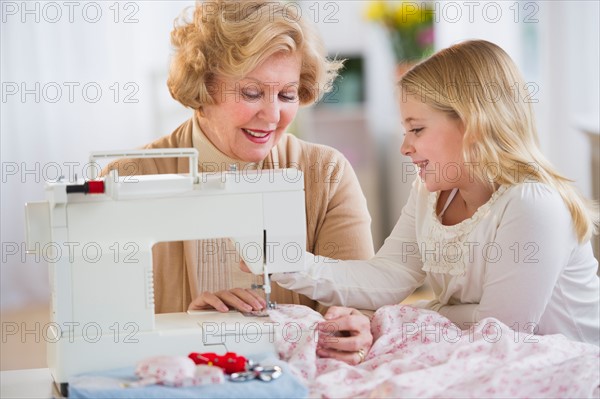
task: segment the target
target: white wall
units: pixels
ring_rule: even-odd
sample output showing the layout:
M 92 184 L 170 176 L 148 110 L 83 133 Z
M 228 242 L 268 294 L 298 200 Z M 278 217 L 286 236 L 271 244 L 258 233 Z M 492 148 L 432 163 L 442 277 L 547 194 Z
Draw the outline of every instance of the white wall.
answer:
M 599 1 L 574 1 L 572 2 L 547 2 L 541 7 L 540 30 L 540 47 L 539 78 L 541 95 L 537 110 L 539 118 L 540 137 L 545 151 L 552 161 L 563 174 L 576 180 L 577 185 L 585 195 L 591 196 L 590 143 L 581 128 L 581 124 L 594 125 L 597 132 L 600 118 L 599 69 L 600 34 L 598 20 L 600 14 Z
M 48 299 L 47 265 L 24 253 L 24 202 L 43 199 L 43 179 L 84 173 L 87 155 L 92 150 L 134 148 L 170 131 L 175 125 L 168 127 L 157 124 L 157 105 L 161 105 L 160 112 L 187 115 L 188 111 L 170 99 L 164 78 L 170 51 L 169 34 L 175 18 L 183 8 L 194 2 L 71 2 L 22 2 L 2 1 L 1 41 L 2 98 L 0 114 L 2 180 L 1 191 L 1 220 L 2 266 L 0 270 L 0 303 L 2 308 L 12 307 L 31 301 Z
M 587 196 L 591 196 L 590 144 L 578 125 L 599 123 L 599 61 L 600 37 L 598 20 L 600 3 L 596 1 L 489 1 L 469 2 L 439 2 L 439 22 L 436 28 L 436 48 L 443 48 L 459 41 L 474 38 L 490 40 L 502 46 L 515 61 L 523 73 L 528 84 L 537 91 L 532 95 L 542 150 L 561 173 L 574 180 L 577 187 Z

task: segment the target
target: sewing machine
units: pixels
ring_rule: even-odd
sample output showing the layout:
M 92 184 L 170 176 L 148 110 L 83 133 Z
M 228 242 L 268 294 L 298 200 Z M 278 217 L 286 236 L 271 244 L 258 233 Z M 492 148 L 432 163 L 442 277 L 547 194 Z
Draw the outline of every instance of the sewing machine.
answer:
M 306 236 L 304 185 L 302 172 L 292 169 L 198 173 L 198 152 L 194 149 L 165 149 L 119 152 L 92 153 L 89 164 L 97 166 L 96 159 L 110 158 L 189 157 L 191 173 L 187 174 L 120 176 L 114 171 L 99 180 L 94 174 L 91 180 L 74 182 L 57 181 L 46 183 L 46 201 L 26 203 L 27 249 L 48 261 L 52 296 L 51 321 L 43 333 L 47 341 L 48 365 L 55 381 L 66 396 L 68 380 L 77 374 L 133 366 L 140 360 L 155 355 L 187 355 L 191 352 L 237 352 L 247 357 L 274 352 L 274 337 L 281 328 L 267 317 L 246 316 L 238 312 L 201 311 L 163 314 L 154 314 L 152 247 L 157 242 L 231 237 L 253 274 L 265 276 L 263 288 L 268 300 L 270 291 L 269 273 L 302 270 Z

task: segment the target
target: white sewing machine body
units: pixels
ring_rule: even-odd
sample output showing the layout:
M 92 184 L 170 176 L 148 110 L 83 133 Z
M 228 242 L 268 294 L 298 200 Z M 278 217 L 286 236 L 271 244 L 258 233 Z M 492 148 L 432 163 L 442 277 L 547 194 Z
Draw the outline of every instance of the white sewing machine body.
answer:
M 274 351 L 274 336 L 280 328 L 267 317 L 249 317 L 237 312 L 221 313 L 213 311 L 161 314 L 154 314 L 152 246 L 159 242 L 232 237 L 240 253 L 254 274 L 297 271 L 303 269 L 306 234 L 304 183 L 301 171 L 287 169 L 256 171 L 238 171 L 204 174 L 197 174 L 197 151 L 187 149 L 162 151 L 163 156 L 190 156 L 190 175 L 117 176 L 115 171 L 104 178 L 104 191 L 91 194 L 67 193 L 67 186 L 75 187 L 73 182 L 53 182 L 46 185 L 47 201 L 26 204 L 28 250 L 42 252 L 49 262 L 52 297 L 51 323 L 47 329 L 48 363 L 55 381 L 63 386 L 76 374 L 132 366 L 139 360 L 156 355 L 187 355 L 191 352 L 236 352 L 247 357 Z M 138 157 L 158 156 L 156 150 L 100 155 Z

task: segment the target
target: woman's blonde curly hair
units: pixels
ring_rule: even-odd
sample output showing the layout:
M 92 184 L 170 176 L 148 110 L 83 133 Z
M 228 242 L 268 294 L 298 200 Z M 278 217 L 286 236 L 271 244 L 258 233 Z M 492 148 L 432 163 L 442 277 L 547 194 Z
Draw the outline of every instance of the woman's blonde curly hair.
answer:
M 175 51 L 172 60 L 167 83 L 171 96 L 185 106 L 196 110 L 207 104 L 214 104 L 215 99 L 211 95 L 211 86 L 217 77 L 241 79 L 275 53 L 298 53 L 301 57 L 301 68 L 298 93 L 300 105 L 304 105 L 318 101 L 323 94 L 331 90 L 333 81 L 342 65 L 341 61 L 327 59 L 324 44 L 313 26 L 307 23 L 302 17 L 302 11 L 296 3 L 272 1 L 247 1 L 211 0 L 196 3 L 191 22 L 186 20 L 187 9 L 175 20 L 175 27 L 171 34 L 171 41 Z

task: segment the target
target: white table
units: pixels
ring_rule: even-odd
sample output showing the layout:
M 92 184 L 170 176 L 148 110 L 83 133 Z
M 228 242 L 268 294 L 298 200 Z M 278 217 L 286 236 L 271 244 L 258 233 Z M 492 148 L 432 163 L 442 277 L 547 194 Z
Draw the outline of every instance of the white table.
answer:
M 36 399 L 45 399 L 61 397 L 55 388 L 49 369 L 45 368 L 37 369 L 0 371 L 0 398 L 5 399 L 27 398 Z

